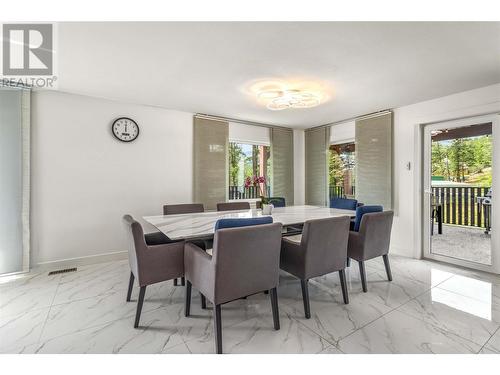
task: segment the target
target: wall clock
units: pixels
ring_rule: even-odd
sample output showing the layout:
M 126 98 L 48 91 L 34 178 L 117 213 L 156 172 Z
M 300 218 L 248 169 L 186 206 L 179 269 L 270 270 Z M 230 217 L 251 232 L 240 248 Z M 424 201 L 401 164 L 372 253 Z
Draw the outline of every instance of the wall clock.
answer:
M 138 137 L 139 133 L 139 127 L 137 123 L 133 120 L 124 116 L 113 121 L 112 126 L 112 132 L 115 137 L 119 140 L 123 142 L 132 142 Z

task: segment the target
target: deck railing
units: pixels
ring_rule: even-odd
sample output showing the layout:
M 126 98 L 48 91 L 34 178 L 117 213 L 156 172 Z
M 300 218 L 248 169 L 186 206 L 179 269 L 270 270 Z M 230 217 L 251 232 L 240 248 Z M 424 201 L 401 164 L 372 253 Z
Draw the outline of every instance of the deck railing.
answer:
M 483 206 L 477 202 L 477 197 L 485 196 L 490 187 L 477 187 L 473 186 L 455 187 L 440 186 L 432 188 L 434 198 L 437 202 L 442 204 L 443 216 L 443 223 L 448 224 L 479 227 L 484 227 L 485 221 Z
M 346 193 L 344 187 L 342 186 L 329 186 L 329 195 L 330 199 L 339 197 L 342 198 L 346 197 L 346 195 L 354 196 L 355 194 L 355 186 L 352 186 L 350 190 L 352 190 Z
M 261 197 L 260 189 L 255 186 L 243 187 L 245 186 L 229 186 L 229 200 L 240 199 L 255 199 Z M 270 196 L 271 189 L 269 185 L 267 188 L 267 196 Z
M 477 202 L 477 197 L 485 196 L 490 188 L 488 187 L 466 186 L 461 187 L 441 186 L 432 188 L 436 201 L 442 204 L 443 216 L 443 223 L 447 224 L 478 227 L 485 228 L 485 213 L 481 204 Z M 329 198 L 342 197 L 346 196 L 343 186 L 329 186 Z M 351 192 L 346 195 L 355 195 L 355 187 L 353 186 Z

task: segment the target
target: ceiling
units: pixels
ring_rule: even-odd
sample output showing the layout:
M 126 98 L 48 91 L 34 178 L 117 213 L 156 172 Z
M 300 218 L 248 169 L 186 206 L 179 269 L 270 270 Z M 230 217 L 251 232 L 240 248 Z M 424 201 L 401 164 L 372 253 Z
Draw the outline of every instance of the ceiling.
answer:
M 415 23 L 369 22 L 277 22 L 143 23 L 105 22 L 101 23 L 59 23 L 57 38 L 58 89 L 62 91 L 197 113 L 203 113 L 297 128 L 304 128 L 337 121 L 380 110 L 409 104 L 500 82 L 500 23 L 428 22 Z M 315 108 L 272 111 L 259 104 L 247 88 L 257 81 L 274 79 L 315 81 L 327 89 L 331 99 Z

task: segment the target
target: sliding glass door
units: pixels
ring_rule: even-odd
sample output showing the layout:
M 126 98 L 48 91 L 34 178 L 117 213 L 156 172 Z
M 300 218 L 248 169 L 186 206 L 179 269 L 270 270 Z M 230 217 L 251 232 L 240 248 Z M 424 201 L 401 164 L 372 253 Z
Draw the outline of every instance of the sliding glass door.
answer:
M 498 164 L 494 158 L 498 142 L 498 116 L 494 115 L 428 125 L 424 129 L 424 164 L 423 199 L 424 253 L 425 257 L 476 269 L 494 272 L 499 270 L 498 223 L 495 211 L 496 205 L 493 186 L 498 178 Z

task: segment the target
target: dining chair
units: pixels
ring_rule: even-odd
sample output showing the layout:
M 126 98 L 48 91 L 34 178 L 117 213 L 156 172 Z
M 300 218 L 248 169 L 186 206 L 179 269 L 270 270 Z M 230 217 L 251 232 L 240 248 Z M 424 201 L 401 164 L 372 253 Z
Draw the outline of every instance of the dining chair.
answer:
M 250 203 L 245 201 L 241 202 L 231 202 L 217 203 L 217 211 L 226 211 L 239 210 L 243 210 L 250 209 Z
M 383 207 L 379 205 L 365 205 L 361 203 L 357 205 L 355 218 L 351 220 L 350 226 L 350 230 L 353 231 L 359 231 L 360 224 L 362 218 L 365 213 L 376 212 L 381 212 L 383 211 Z M 347 267 L 350 267 L 350 259 L 348 256 L 347 261 Z
M 200 213 L 204 212 L 204 204 L 193 203 L 195 204 L 171 204 L 163 206 L 163 214 L 166 215 L 184 214 L 195 213 Z M 205 249 L 211 245 L 206 241 L 200 240 L 196 240 L 192 242 L 194 242 L 200 247 L 205 248 Z M 178 279 L 173 279 L 174 286 L 178 286 Z M 181 279 L 181 285 L 184 286 L 185 284 L 185 280 L 183 276 Z M 161 239 L 159 235 L 161 232 L 158 232 L 159 234 L 155 234 L 157 238 Z M 168 240 L 168 237 L 164 235 L 165 236 Z
M 368 214 L 366 213 L 382 212 L 384 208 L 380 205 L 362 205 L 364 206 L 359 206 L 356 208 L 356 212 L 354 224 L 351 230 L 358 232 L 360 227 L 361 222 L 363 215 Z
M 145 240 L 143 229 L 140 223 L 133 219 L 132 215 L 123 215 L 123 221 L 128 239 L 128 255 L 130 268 L 131 270 L 127 295 L 127 302 L 131 301 L 131 295 L 135 279 L 137 279 L 140 288 L 134 325 L 134 328 L 138 328 L 147 285 L 148 286 L 160 282 L 170 280 L 184 275 L 184 241 L 180 241 L 156 245 L 148 245 Z
M 330 208 L 342 209 L 351 210 L 356 210 L 358 203 L 359 202 L 355 199 L 343 198 L 335 197 L 337 198 L 332 198 L 330 201 Z
M 186 288 L 185 317 L 190 316 L 191 292 L 192 286 L 214 304 L 215 347 L 218 354 L 222 353 L 222 315 L 221 306 L 226 303 L 265 291 L 269 291 L 273 316 L 274 329 L 278 331 L 280 327 L 279 320 L 277 290 L 279 279 L 279 260 L 281 237 L 281 223 L 266 224 L 226 228 L 216 230 L 214 236 L 214 245 L 212 256 L 192 243 L 186 243 L 184 257 Z
M 288 237 L 282 238 L 282 247 L 280 259 L 280 268 L 301 280 L 301 284 L 305 316 L 305 318 L 310 319 L 310 306 L 308 288 L 308 280 L 334 272 L 339 272 L 339 276 L 340 280 L 344 303 L 349 304 L 349 301 L 345 273 L 350 216 L 342 216 L 322 219 L 309 220 L 304 223 L 303 231 L 301 236 Z
M 393 218 L 393 211 L 385 211 L 383 212 L 377 212 L 365 213 L 362 217 L 358 231 L 349 231 L 348 252 L 348 257 L 358 261 L 362 286 L 363 292 L 367 292 L 366 274 L 364 261 L 382 256 L 387 274 L 388 280 L 392 282 L 392 275 L 390 267 L 388 255 L 389 249 Z
M 163 207 L 163 211 L 164 215 L 182 214 L 195 213 L 200 213 L 204 212 L 204 208 L 203 204 L 199 204 L 195 203 L 196 204 L 178 204 L 164 205 Z

